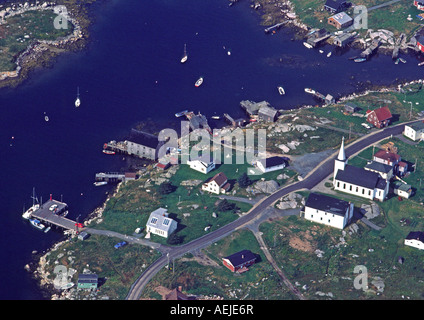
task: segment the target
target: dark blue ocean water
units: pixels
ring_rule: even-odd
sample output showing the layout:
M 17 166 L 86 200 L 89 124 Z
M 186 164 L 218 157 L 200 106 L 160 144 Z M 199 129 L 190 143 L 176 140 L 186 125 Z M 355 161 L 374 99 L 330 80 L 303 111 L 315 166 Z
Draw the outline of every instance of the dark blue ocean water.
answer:
M 334 52 L 330 59 L 316 50 L 307 50 L 300 41 L 292 41 L 293 36 L 289 30 L 281 30 L 274 35 L 265 35 L 257 15 L 244 0 L 232 7 L 228 7 L 228 0 L 159 0 L 155 1 L 123 0 L 106 0 L 93 11 L 94 22 L 91 32 L 91 41 L 87 48 L 79 52 L 62 55 L 50 69 L 34 72 L 28 81 L 15 89 L 0 90 L 0 167 L 3 172 L 0 187 L 0 262 L 0 299 L 43 299 L 36 283 L 24 269 L 24 265 L 31 261 L 33 249 L 41 253 L 61 238 L 61 234 L 51 231 L 45 234 L 35 229 L 21 218 L 22 209 L 31 205 L 30 195 L 34 186 L 39 198 L 47 199 L 51 193 L 58 201 L 62 198 L 70 207 L 69 218 L 85 217 L 105 199 L 107 189 L 93 187 L 95 172 L 118 170 L 128 164 L 119 157 L 106 156 L 100 151 L 104 142 L 125 137 L 129 130 L 140 121 L 152 119 L 165 129 L 175 120 L 174 113 L 186 109 L 200 111 L 208 116 L 227 112 L 236 118 L 244 115 L 239 105 L 241 100 L 268 101 L 276 108 L 288 109 L 304 104 L 315 104 L 314 100 L 304 92 L 304 87 L 311 87 L 321 92 L 336 95 L 354 92 L 356 82 L 370 80 L 376 84 L 391 84 L 398 78 L 410 80 L 423 77 L 414 57 L 407 57 L 408 63 L 395 65 L 388 56 L 375 56 L 370 63 L 356 64 L 346 59 L 358 52 Z M 82 104 L 79 109 L 74 106 L 77 85 L 80 89 Z M 182 66 L 180 62 L 185 42 L 187 44 L 188 62 Z M 201 88 L 195 88 L 194 83 L 201 75 L 205 79 Z M 279 85 L 284 85 L 286 96 L 280 96 L 276 90 Z M 280 58 L 296 61 L 295 65 L 278 63 Z M 44 112 L 51 118 L 49 122 L 44 122 Z M 326 53 L 333 48 L 325 46 Z

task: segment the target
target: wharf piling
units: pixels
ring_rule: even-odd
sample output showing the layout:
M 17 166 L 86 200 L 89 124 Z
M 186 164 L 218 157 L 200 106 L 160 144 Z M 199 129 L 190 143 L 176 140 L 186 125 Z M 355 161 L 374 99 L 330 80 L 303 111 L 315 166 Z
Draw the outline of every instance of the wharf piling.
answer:
M 282 26 L 288 22 L 289 21 L 283 21 L 285 22 L 278 23 L 274 25 L 264 29 L 265 33 L 269 33 L 271 31 L 275 29 L 279 29 Z

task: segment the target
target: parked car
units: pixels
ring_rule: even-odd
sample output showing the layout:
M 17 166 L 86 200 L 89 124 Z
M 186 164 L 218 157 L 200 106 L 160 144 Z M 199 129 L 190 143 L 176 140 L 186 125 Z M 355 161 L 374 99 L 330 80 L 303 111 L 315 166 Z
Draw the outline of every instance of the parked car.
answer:
M 119 248 L 124 246 L 128 244 L 126 243 L 128 242 L 125 241 L 117 243 L 114 247 L 117 249 L 119 249 Z

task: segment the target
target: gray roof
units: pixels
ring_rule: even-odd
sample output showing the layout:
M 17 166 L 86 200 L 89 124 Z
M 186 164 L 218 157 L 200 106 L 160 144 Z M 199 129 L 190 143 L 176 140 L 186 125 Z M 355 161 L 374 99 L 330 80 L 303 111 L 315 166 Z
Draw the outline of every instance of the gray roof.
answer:
M 397 189 L 405 192 L 409 192 L 411 190 L 412 186 L 408 184 L 403 183 L 399 181 L 400 182 L 395 182 L 394 185 L 394 189 Z
M 362 168 L 357 167 L 349 165 L 345 165 L 345 170 L 338 170 L 336 176 L 336 180 L 346 182 L 355 185 L 370 189 L 374 189 L 377 185 L 378 182 L 381 188 L 380 178 L 379 174 L 375 172 L 369 171 Z
M 149 133 L 141 131 L 134 129 L 132 129 L 130 136 L 128 139 L 128 141 L 144 146 L 149 147 L 155 149 L 157 148 L 159 143 L 158 138 L 158 137 Z
M 320 210 L 341 216 L 345 216 L 346 212 L 350 205 L 350 203 L 346 201 L 321 194 L 311 193 L 306 201 L 305 206 L 308 207 Z
M 415 130 L 416 131 L 423 130 L 424 128 L 424 121 L 419 121 L 421 122 L 418 122 L 406 125 L 408 126 Z
M 260 108 L 258 113 L 264 115 L 272 117 L 275 117 L 278 111 L 275 109 L 270 107 L 264 106 Z
M 366 165 L 364 169 L 368 169 L 384 173 L 388 173 L 393 170 L 393 167 L 389 165 L 384 164 L 376 161 L 372 161 L 372 162 Z
M 343 25 L 344 24 L 349 22 L 353 20 L 351 17 L 344 12 L 340 12 L 330 17 L 338 22 Z
M 168 217 L 167 209 L 162 208 L 158 208 L 150 214 L 148 221 L 146 225 L 149 226 L 153 227 L 160 230 L 167 231 L 168 231 L 172 224 L 178 223 L 174 220 Z

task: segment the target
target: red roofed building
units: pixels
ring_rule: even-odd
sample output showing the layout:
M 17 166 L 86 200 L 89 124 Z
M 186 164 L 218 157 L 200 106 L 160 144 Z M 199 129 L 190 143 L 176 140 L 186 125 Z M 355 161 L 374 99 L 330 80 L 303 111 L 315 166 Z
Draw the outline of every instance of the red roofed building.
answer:
M 398 154 L 384 150 L 380 150 L 375 154 L 374 155 L 373 160 L 378 162 L 383 163 L 388 165 L 393 166 L 397 165 L 401 160 L 401 156 Z
M 378 128 L 383 128 L 389 125 L 392 118 L 392 114 L 387 106 L 372 110 L 368 110 L 367 113 L 367 122 Z
M 420 36 L 418 36 L 417 39 L 417 43 L 416 45 L 418 49 L 422 52 L 424 52 L 424 36 L 422 35 Z
M 414 0 L 413 5 L 418 9 L 424 11 L 424 2 L 422 1 L 420 1 Z

